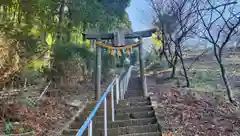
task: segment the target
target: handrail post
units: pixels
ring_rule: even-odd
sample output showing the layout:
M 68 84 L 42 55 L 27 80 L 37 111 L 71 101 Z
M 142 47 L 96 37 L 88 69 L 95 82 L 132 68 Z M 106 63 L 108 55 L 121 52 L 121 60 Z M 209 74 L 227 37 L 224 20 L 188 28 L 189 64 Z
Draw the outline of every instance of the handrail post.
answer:
M 128 87 L 129 80 L 131 76 L 131 74 L 132 66 L 130 66 L 127 77 L 128 77 L 127 84 Z
M 114 92 L 113 88 L 114 90 L 114 86 L 112 86 L 111 91 L 111 101 L 112 115 L 112 120 L 114 123 L 115 119 L 115 111 L 114 98 Z
M 92 136 L 92 120 L 91 120 L 88 125 L 88 136 Z
M 87 119 L 84 122 L 84 123 L 78 131 L 76 135 L 77 136 L 82 136 L 87 128 L 88 130 L 88 135 L 91 136 L 92 136 L 92 131 L 93 131 L 92 127 L 92 123 L 93 119 L 101 105 L 102 104 L 104 103 L 104 136 L 107 136 L 107 125 L 108 121 L 107 116 L 107 98 L 108 94 L 112 91 L 113 92 L 112 90 L 116 82 L 116 78 L 114 78 L 114 79 L 108 87 L 98 102 L 94 108 L 91 112 Z M 114 113 L 113 115 L 115 116 Z
M 126 75 L 123 80 L 123 93 L 124 91 L 123 95 L 124 97 L 125 93 L 125 87 Z
M 125 89 L 124 93 L 125 91 L 124 95 L 125 94 L 127 90 L 127 85 L 126 87 L 127 83 L 127 75 L 125 78 Z
M 108 123 L 107 118 L 107 98 L 104 98 L 104 136 L 107 136 L 107 121 Z
M 120 92 L 119 87 L 119 76 L 117 74 L 116 81 L 116 104 L 120 103 L 119 102 L 119 96 Z
M 123 97 L 125 93 L 125 82 L 126 76 L 124 76 L 123 81 Z
M 121 99 L 124 99 L 124 77 L 123 80 L 121 83 Z
M 127 86 L 127 74 L 125 78 L 124 89 L 124 95 L 125 95 L 127 88 L 126 84 Z

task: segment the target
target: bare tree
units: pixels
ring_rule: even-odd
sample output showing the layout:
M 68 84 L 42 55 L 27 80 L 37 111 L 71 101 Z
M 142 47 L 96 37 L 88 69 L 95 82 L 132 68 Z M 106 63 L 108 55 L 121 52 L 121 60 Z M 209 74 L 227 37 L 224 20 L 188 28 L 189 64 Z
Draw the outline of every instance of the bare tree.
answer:
M 162 32 L 163 44 L 163 49 L 162 47 L 159 51 L 158 49 L 160 59 L 164 56 L 170 68 L 172 68 L 171 78 L 175 77 L 176 66 L 178 59 L 177 55 L 176 57 L 176 52 L 173 50 L 174 48 L 170 39 L 169 36 L 171 34 L 175 31 L 177 25 L 176 24 L 176 16 L 174 12 L 168 7 L 171 4 L 167 1 L 161 0 L 149 0 L 149 3 L 153 10 L 155 15 L 154 17 L 155 17 L 153 24 L 159 28 Z
M 198 7 L 198 14 L 201 20 L 202 24 L 201 34 L 199 34 L 200 37 L 206 40 L 213 45 L 214 55 L 220 67 L 221 75 L 223 81 L 225 85 L 229 101 L 233 103 L 233 104 L 237 104 L 233 101 L 231 94 L 231 89 L 227 79 L 226 72 L 226 70 L 223 64 L 222 60 L 222 56 L 224 48 L 226 47 L 231 39 L 231 37 L 237 33 L 237 28 L 239 27 L 240 23 L 240 12 L 237 11 L 236 8 L 235 2 L 227 1 L 220 6 L 217 7 L 213 2 L 212 0 L 206 0 L 201 3 L 205 7 L 203 8 L 207 8 L 212 9 L 207 12 L 203 12 Z
M 199 4 L 198 0 L 171 0 L 170 2 L 166 2 L 162 0 L 161 2 L 152 0 L 150 0 L 152 6 L 154 10 L 157 15 L 157 19 L 158 23 L 157 26 L 160 27 L 164 34 L 164 36 L 163 41 L 167 43 L 163 45 L 165 46 L 164 47 L 170 46 L 168 45 L 174 46 L 174 53 L 171 53 L 171 48 L 168 48 L 171 59 L 170 60 L 166 58 L 166 59 L 171 65 L 173 67 L 172 76 L 175 74 L 178 57 L 181 63 L 183 71 L 184 71 L 184 76 L 186 80 L 186 87 L 190 87 L 190 84 L 185 64 L 184 65 L 183 54 L 183 49 L 182 51 L 183 43 L 186 41 L 190 38 L 194 38 L 194 36 L 192 32 L 193 31 L 198 27 L 199 20 L 198 15 L 196 11 L 197 7 Z M 163 54 L 166 56 L 166 53 Z

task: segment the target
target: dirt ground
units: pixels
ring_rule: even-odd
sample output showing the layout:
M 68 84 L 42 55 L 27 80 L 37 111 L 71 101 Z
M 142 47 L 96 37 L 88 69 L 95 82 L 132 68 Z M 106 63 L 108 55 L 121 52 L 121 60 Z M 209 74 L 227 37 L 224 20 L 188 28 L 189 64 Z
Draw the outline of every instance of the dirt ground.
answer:
M 76 88 L 65 89 L 61 88 L 55 89 L 50 89 L 47 91 L 51 92 L 50 96 L 46 96 L 40 101 L 33 105 L 30 105 L 29 102 L 21 102 L 21 101 L 6 105 L 5 115 L 5 119 L 9 119 L 9 120 L 13 126 L 11 129 L 11 133 L 17 134 L 22 133 L 23 130 L 33 130 L 34 134 L 29 135 L 42 136 L 56 136 L 59 132 L 65 125 L 76 113 L 83 104 L 87 101 L 92 100 L 94 95 L 92 82 L 87 84 L 83 85 Z M 2 120 L 0 123 L 0 135 L 3 135 L 5 130 L 3 130 L 10 127 L 6 127 L 6 123 Z M 26 100 L 26 97 L 23 98 Z M 31 93 L 34 91 L 30 91 Z M 14 125 L 19 124 L 21 125 Z
M 178 88 L 178 84 L 184 85 L 185 79 L 180 75 L 179 69 L 177 75 L 178 78 L 167 80 L 163 77 L 168 77 L 171 71 L 169 72 L 165 72 L 155 75 L 151 75 L 147 77 L 148 90 L 149 90 L 151 95 L 159 122 L 166 132 L 166 135 L 171 133 L 174 136 L 236 136 L 240 135 L 240 112 L 239 108 L 232 105 L 227 99 L 224 85 L 222 81 L 219 66 L 216 61 L 204 59 L 204 61 L 198 61 L 193 64 L 191 69 L 188 70 L 188 74 L 191 85 L 190 88 Z M 240 103 L 240 75 L 239 62 L 235 61 L 231 58 L 224 59 L 224 63 L 227 73 L 227 77 L 232 90 L 233 98 Z M 185 65 L 188 69 L 192 61 L 185 61 Z M 182 68 L 179 64 L 178 69 Z
M 160 124 L 163 128 L 166 133 L 170 133 L 174 136 L 238 136 L 240 133 L 240 112 L 238 108 L 234 106 L 225 99 L 222 95 L 218 95 L 215 93 L 207 92 L 191 89 L 171 87 L 167 85 L 154 84 L 154 77 L 151 77 L 148 81 L 148 89 L 150 92 L 154 105 L 156 111 L 156 115 Z

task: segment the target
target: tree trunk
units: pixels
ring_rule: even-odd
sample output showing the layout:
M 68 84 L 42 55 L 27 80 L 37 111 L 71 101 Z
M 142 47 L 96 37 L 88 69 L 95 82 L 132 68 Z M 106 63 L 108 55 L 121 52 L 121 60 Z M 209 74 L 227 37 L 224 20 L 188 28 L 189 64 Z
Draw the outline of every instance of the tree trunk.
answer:
M 14 22 L 14 26 L 15 25 L 17 14 L 18 4 L 14 4 L 13 14 L 12 17 L 13 15 L 12 20 Z
M 159 49 L 159 55 L 160 61 L 161 61 L 165 51 L 164 52 L 164 47 L 163 49 Z
M 220 49 L 219 53 L 217 53 L 217 48 L 215 44 L 214 48 L 214 52 L 215 58 L 216 58 L 218 63 L 220 67 L 221 75 L 223 81 L 226 88 L 227 94 L 229 101 L 235 105 L 236 107 L 237 103 L 232 99 L 231 93 L 231 89 L 228 82 L 226 75 L 226 71 L 222 63 L 222 55 L 221 57 L 222 53 Z
M 2 8 L 3 9 L 2 12 L 2 20 L 5 21 L 7 20 L 7 6 L 4 5 Z
M 234 100 L 232 98 L 231 93 L 231 89 L 226 76 L 226 72 L 224 67 L 222 63 L 220 62 L 219 61 L 220 71 L 221 69 L 221 74 L 224 84 L 226 88 L 228 98 L 231 103 L 235 104 Z
M 73 23 L 72 19 L 73 21 L 72 14 L 72 7 L 71 2 L 68 7 L 69 11 L 69 15 L 68 16 L 69 21 L 67 26 L 68 28 L 67 33 L 67 37 L 66 41 L 69 42 L 71 41 L 71 35 Z
M 180 58 L 180 62 L 181 62 L 184 73 L 184 75 L 186 82 L 186 87 L 189 87 L 190 86 L 190 82 L 188 76 L 187 71 L 185 67 L 184 61 L 183 60 L 182 55 L 178 54 L 179 58 Z
M 87 28 L 87 22 L 85 21 L 83 21 L 83 25 L 82 28 L 83 32 L 86 32 Z
M 18 5 L 18 9 L 17 20 L 18 25 L 21 24 L 22 17 L 22 13 L 20 7 L 20 5 Z
M 170 68 L 174 67 L 173 64 L 173 62 L 169 60 L 169 59 L 165 50 L 164 49 L 163 54 L 165 58 L 168 63 L 168 67 Z
M 59 20 L 58 25 L 57 37 L 57 41 L 62 41 L 62 25 L 64 16 L 64 12 L 65 0 L 61 0 L 61 2 L 58 15 Z
M 176 45 L 179 51 L 179 53 L 177 50 L 177 55 L 179 58 L 184 72 L 184 76 L 186 81 L 186 87 L 189 87 L 190 85 L 190 83 L 187 72 L 184 62 L 182 55 L 182 52 L 181 47 L 178 43 L 178 45 Z
M 175 54 L 173 59 L 172 72 L 170 77 L 173 78 L 175 77 L 176 73 L 176 66 L 178 61 L 178 57 L 176 53 L 177 53 L 175 50 Z

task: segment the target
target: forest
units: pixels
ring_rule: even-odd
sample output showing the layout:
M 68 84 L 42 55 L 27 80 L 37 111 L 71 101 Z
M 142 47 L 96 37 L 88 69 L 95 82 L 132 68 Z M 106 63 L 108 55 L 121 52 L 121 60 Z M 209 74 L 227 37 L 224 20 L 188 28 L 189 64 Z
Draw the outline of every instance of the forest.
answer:
M 83 41 L 82 33 L 85 32 L 97 31 L 102 32 L 108 32 L 112 31 L 118 27 L 123 27 L 130 31 L 131 31 L 131 23 L 129 20 L 128 15 L 125 11 L 125 8 L 129 5 L 129 1 L 124 2 L 118 1 L 110 2 L 106 0 L 100 1 L 92 0 L 80 1 L 76 0 L 58 1 L 39 0 L 33 1 L 18 0 L 14 1 L 5 0 L 1 2 L 1 30 L 3 41 L 1 41 L 1 58 L 3 62 L 1 64 L 1 88 L 2 88 L 14 79 L 15 80 L 21 80 L 18 75 L 24 70 L 36 75 L 42 73 L 33 73 L 34 70 L 47 72 L 53 74 L 55 70 L 55 76 L 61 73 L 64 74 L 63 70 L 68 68 L 61 62 L 69 63 L 65 60 L 72 59 L 72 63 L 79 63 L 76 61 L 80 61 L 87 67 L 91 67 L 90 61 L 94 56 L 94 52 L 90 50 L 90 41 Z M 21 84 L 22 80 L 14 83 L 12 84 Z M 3 47 L 4 44 L 8 44 L 8 46 Z M 9 47 L 14 50 L 9 51 Z M 55 80 L 60 80 L 58 76 Z M 52 74 L 49 78 L 53 78 Z M 16 48 L 15 45 L 19 45 Z
M 123 28 L 128 32 L 132 32 L 131 23 L 125 10 L 130 4 L 130 0 L 117 0 L 113 1 L 109 0 L 1 0 L 0 3 L 0 91 L 1 95 L 0 122 L 1 130 L 0 134 L 15 134 L 34 131 L 38 135 L 49 135 L 53 124 L 57 125 L 60 118 L 70 118 L 72 114 L 68 113 L 78 110 L 70 106 L 65 106 L 68 99 L 64 97 L 64 103 L 61 96 L 67 96 L 76 95 L 85 97 L 86 89 L 93 90 L 92 80 L 94 76 L 95 48 L 91 47 L 91 42 L 83 38 L 82 34 L 90 32 L 112 32 L 119 28 Z M 103 82 L 111 81 L 111 76 L 107 77 L 109 73 L 109 68 L 116 68 L 114 57 L 110 57 L 108 51 L 103 50 L 102 56 L 103 74 Z M 55 88 L 45 94 L 49 96 L 60 96 L 45 100 L 41 94 L 48 88 Z M 122 64 L 124 56 L 115 60 Z M 19 126 L 11 122 L 22 122 Z M 48 114 L 45 113 L 47 109 L 51 109 Z M 72 88 L 71 95 L 67 95 Z M 37 121 L 40 123 L 33 124 Z

